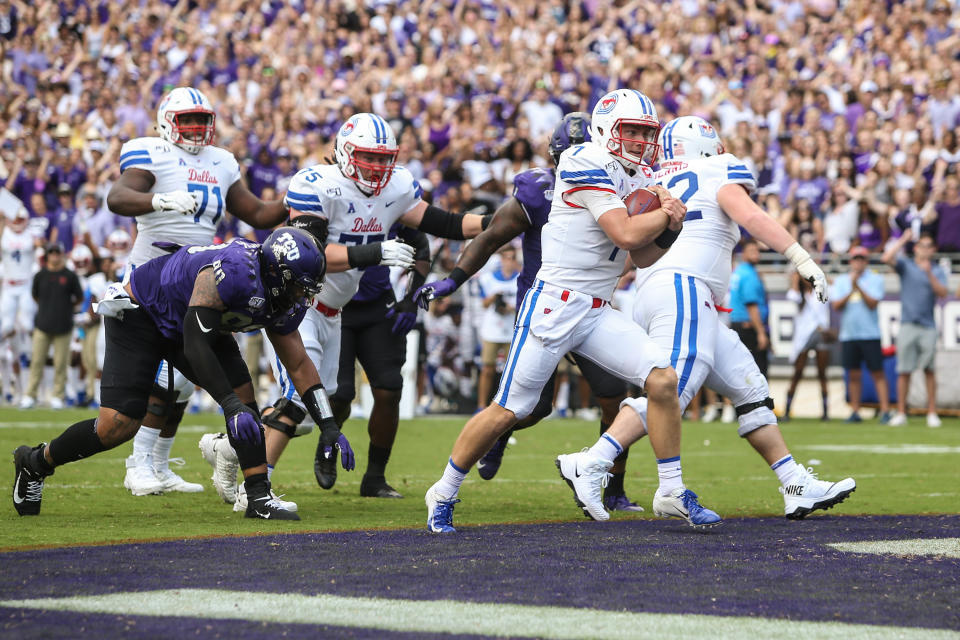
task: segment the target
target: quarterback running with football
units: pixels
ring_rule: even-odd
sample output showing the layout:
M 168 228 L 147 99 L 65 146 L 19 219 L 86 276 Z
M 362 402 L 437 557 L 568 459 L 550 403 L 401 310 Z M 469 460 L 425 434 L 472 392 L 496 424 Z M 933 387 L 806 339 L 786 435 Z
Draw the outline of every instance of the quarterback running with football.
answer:
M 420 185 L 406 168 L 396 164 L 399 149 L 391 127 L 378 115 L 363 112 L 350 117 L 339 129 L 335 143 L 335 164 L 319 164 L 302 169 L 292 179 L 285 199 L 290 208 L 291 225 L 306 229 L 326 245 L 329 274 L 299 330 L 303 342 L 324 383 L 324 395 L 336 392 L 340 345 L 341 310 L 357 292 L 364 268 L 378 264 L 408 268 L 414 265 L 414 247 L 388 236 L 395 222 L 440 237 L 459 239 L 472 238 L 481 232 L 485 217 L 473 214 L 453 214 L 424 202 Z M 291 438 L 311 432 L 314 426 L 281 361 L 270 359 L 282 394 L 272 407 L 264 411 L 270 474 Z M 336 481 L 335 440 L 339 430 L 329 402 L 325 402 L 314 466 L 316 479 L 322 488 L 331 489 Z M 231 467 L 228 447 L 218 443 L 214 480 L 218 492 L 227 502 L 232 493 L 236 495 L 235 509 L 243 509 L 244 495 L 236 491 L 235 466 Z M 213 436 L 205 436 L 200 448 L 213 449 Z
M 654 498 L 655 513 L 685 518 L 692 526 L 711 526 L 720 522 L 720 516 L 700 505 L 695 494 L 684 486 L 680 461 L 681 417 L 676 395 L 677 377 L 666 354 L 637 325 L 609 304 L 629 251 L 635 263 L 648 265 L 661 256 L 679 236 L 686 207 L 662 188 L 657 188 L 662 208 L 631 217 L 622 199 L 639 187 L 650 184 L 650 166 L 657 161 L 659 122 L 653 103 L 639 91 L 619 89 L 602 97 L 593 110 L 589 141 L 572 147 L 561 153 L 549 219 L 542 229 L 542 266 L 521 304 L 505 371 L 493 403 L 469 420 L 455 443 L 442 476 L 425 494 L 428 530 L 437 533 L 453 533 L 453 510 L 464 476 L 507 430 L 531 413 L 561 357 L 571 350 L 646 391 L 649 399 L 651 443 L 657 459 L 660 484 Z M 596 476 L 598 488 L 606 482 L 608 467 L 578 465 L 576 458 L 561 456 L 557 462 L 562 475 L 576 488 Z M 599 490 L 589 501 L 582 501 L 586 515 L 596 519 L 608 519 Z M 603 451 L 603 461 L 611 461 L 624 450 L 604 433 L 597 446 Z
M 498 208 L 489 227 L 464 249 L 455 267 L 447 278 L 421 287 L 414 297 L 424 309 L 435 298 L 451 295 L 468 279 L 478 272 L 501 246 L 517 237 L 522 237 L 523 266 L 517 282 L 517 310 L 541 267 L 541 232 L 549 217 L 556 176 L 555 169 L 534 168 L 514 176 L 514 196 Z M 619 410 L 620 403 L 626 396 L 626 383 L 586 358 L 574 353 L 573 358 L 590 387 L 601 409 L 600 433 L 609 428 Z M 485 480 L 491 480 L 499 470 L 508 440 L 513 431 L 533 426 L 550 414 L 553 402 L 555 374 L 544 387 L 538 402 L 530 414 L 501 436 L 492 447 L 477 463 L 478 473 Z M 571 146 L 581 144 L 589 139 L 590 117 L 583 112 L 574 112 L 566 115 L 554 131 L 549 146 L 549 152 L 555 166 L 559 161 L 561 153 Z M 616 457 L 610 482 L 604 492 L 604 503 L 609 510 L 638 511 L 643 509 L 627 498 L 623 484 L 628 450 Z
M 655 264 L 637 270 L 634 319 L 668 354 L 679 376 L 677 392 L 683 410 L 704 384 L 731 400 L 739 420 L 738 432 L 764 458 L 781 482 L 787 519 L 801 519 L 813 510 L 829 508 L 845 499 L 857 486 L 851 477 L 835 483 L 820 480 L 791 456 L 776 421 L 767 381 L 736 333 L 718 320 L 717 301 L 724 300 L 731 275 L 731 254 L 740 237 L 739 224 L 757 239 L 789 258 L 801 278 L 809 281 L 821 303 L 827 300 L 825 276 L 820 268 L 788 232 L 749 197 L 757 181 L 739 158 L 726 152 L 713 126 L 697 116 L 682 116 L 666 124 L 659 137 L 663 157 L 654 180 L 688 205 L 684 230 L 672 249 Z M 647 433 L 649 407 L 646 398 L 628 398 L 608 434 L 627 447 Z M 610 466 L 591 450 L 572 455 L 583 465 Z
M 119 445 L 134 436 L 147 410 L 149 397 L 159 363 L 165 358 L 195 383 L 207 390 L 223 409 L 227 437 L 236 452 L 249 498 L 245 518 L 300 520 L 297 514 L 288 510 L 272 495 L 267 471 L 263 429 L 250 377 L 233 334 L 263 328 L 314 419 L 321 420 L 325 398 L 317 371 L 306 354 L 297 329 L 323 279 L 326 266 L 323 249 L 313 236 L 299 229 L 281 228 L 270 234 L 262 245 L 239 238 L 225 244 L 183 247 L 166 242 L 168 254 L 140 264 L 125 284 L 113 283 L 96 310 L 105 317 L 106 349 L 101 388 L 101 406 L 97 417 L 77 422 L 48 444 L 15 449 L 14 507 L 20 515 L 39 515 L 45 479 L 54 473 L 55 467 L 86 458 Z M 344 468 L 353 468 L 353 453 L 346 439 L 338 433 L 336 439 Z
M 107 197 L 107 203 L 112 213 L 136 218 L 138 233 L 128 260 L 127 275 L 147 261 L 165 254 L 154 242 L 174 242 L 185 245 L 211 245 L 219 222 L 226 211 L 256 228 L 267 229 L 282 223 L 288 215 L 282 201 L 264 202 L 250 192 L 241 176 L 239 164 L 231 152 L 213 145 L 216 119 L 212 106 L 204 94 L 193 87 L 174 88 L 160 103 L 157 112 L 157 137 L 134 138 L 123 145 L 119 157 L 121 176 L 113 185 Z M 164 361 L 156 373 L 155 386 L 141 427 L 134 438 L 132 455 L 127 458 L 124 485 L 135 496 L 171 491 L 197 492 L 203 489 L 201 484 L 187 482 L 169 468 L 169 457 L 177 429 L 195 385 Z

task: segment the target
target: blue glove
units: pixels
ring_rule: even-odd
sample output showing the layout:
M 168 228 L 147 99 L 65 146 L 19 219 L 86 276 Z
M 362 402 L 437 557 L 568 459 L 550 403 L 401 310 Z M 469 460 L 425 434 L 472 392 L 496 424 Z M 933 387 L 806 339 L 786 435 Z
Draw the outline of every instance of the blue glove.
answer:
M 234 393 L 229 395 L 222 404 L 224 410 L 227 432 L 233 439 L 251 444 L 260 444 L 262 437 L 262 429 L 259 417 L 251 408 L 241 402 Z
M 392 329 L 392 333 L 402 336 L 408 333 L 416 325 L 417 317 L 416 306 L 411 303 L 412 309 L 407 309 L 402 307 L 403 303 L 398 303 L 390 308 L 386 315 L 387 319 L 396 318 Z
M 413 297 L 415 303 L 425 310 L 428 309 L 429 302 L 437 298 L 449 296 L 457 290 L 458 286 L 453 279 L 448 277 L 442 280 L 429 283 L 418 288 Z

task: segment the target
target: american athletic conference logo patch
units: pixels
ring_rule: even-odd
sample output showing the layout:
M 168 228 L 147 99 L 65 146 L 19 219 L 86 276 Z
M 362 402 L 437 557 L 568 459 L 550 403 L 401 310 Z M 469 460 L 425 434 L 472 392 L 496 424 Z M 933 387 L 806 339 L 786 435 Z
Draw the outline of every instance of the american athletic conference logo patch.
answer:
M 618 94 L 615 93 L 602 99 L 596 111 L 599 114 L 606 114 L 611 112 L 617 104 L 618 100 Z

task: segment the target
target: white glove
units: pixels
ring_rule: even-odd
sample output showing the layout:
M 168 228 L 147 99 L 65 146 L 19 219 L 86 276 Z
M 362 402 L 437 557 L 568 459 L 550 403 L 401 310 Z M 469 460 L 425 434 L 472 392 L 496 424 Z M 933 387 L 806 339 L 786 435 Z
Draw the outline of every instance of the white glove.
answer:
M 179 190 L 165 193 L 157 193 L 152 196 L 152 205 L 155 212 L 168 212 L 186 215 L 192 215 L 196 213 L 199 208 L 200 202 L 199 193 Z
M 816 295 L 819 302 L 826 303 L 828 299 L 826 288 L 826 281 L 824 273 L 821 269 L 812 259 L 808 252 L 795 242 L 784 251 L 784 256 L 791 260 L 800 276 L 812 284 Z
M 414 247 L 397 240 L 386 240 L 381 243 L 381 265 L 401 267 L 405 269 L 412 268 L 414 264 Z

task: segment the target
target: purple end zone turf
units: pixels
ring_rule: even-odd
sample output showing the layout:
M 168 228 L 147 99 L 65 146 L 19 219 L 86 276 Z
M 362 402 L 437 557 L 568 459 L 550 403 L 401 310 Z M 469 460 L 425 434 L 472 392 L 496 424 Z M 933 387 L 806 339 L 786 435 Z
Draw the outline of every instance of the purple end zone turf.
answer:
M 786 619 L 960 629 L 960 559 L 840 553 L 824 545 L 835 542 L 960 537 L 960 516 L 823 516 L 796 522 L 779 519 L 734 519 L 709 532 L 698 532 L 677 521 L 651 520 L 473 527 L 461 527 L 456 535 L 438 536 L 416 530 L 281 535 L 238 539 L 210 539 L 98 547 L 76 547 L 0 554 L 0 598 L 12 599 L 174 588 L 206 588 L 412 599 L 447 599 L 649 612 L 755 616 Z M 0 616 L 26 616 L 43 625 L 35 615 L 7 608 Z M 167 629 L 181 623 L 167 618 Z

